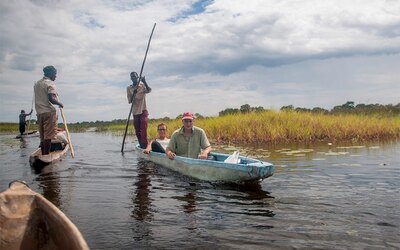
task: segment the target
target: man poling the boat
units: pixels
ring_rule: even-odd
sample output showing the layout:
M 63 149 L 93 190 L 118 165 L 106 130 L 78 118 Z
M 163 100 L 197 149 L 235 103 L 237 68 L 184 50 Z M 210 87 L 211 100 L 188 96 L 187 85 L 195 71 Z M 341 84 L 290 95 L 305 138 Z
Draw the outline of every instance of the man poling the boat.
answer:
M 54 66 L 49 65 L 43 68 L 44 77 L 34 84 L 35 107 L 38 119 L 40 138 L 40 146 L 42 155 L 46 155 L 49 154 L 51 146 L 51 139 L 55 137 L 57 133 L 57 115 L 55 107 L 52 105 L 58 105 L 61 109 L 65 106 L 58 100 L 56 86 L 54 80 L 56 79 L 57 71 Z
M 144 149 L 147 147 L 147 131 L 148 115 L 147 108 L 145 102 L 145 94 L 150 92 L 151 90 L 146 83 L 145 79 L 142 75 L 147 56 L 148 51 L 150 46 L 151 39 L 156 26 L 156 22 L 154 25 L 148 42 L 146 51 L 142 65 L 139 76 L 136 72 L 131 72 L 131 79 L 133 84 L 127 87 L 128 93 L 128 102 L 132 104 L 129 112 L 122 143 L 121 152 L 125 151 L 124 150 L 124 146 L 130 118 L 132 112 L 134 116 L 134 123 L 136 135 L 138 139 L 141 148 Z M 139 84 L 141 80 L 145 86 L 144 87 L 145 92 L 142 93 L 142 100 L 140 100 L 139 90 Z M 136 92 L 135 91 L 134 87 L 137 87 Z M 136 118 L 135 115 L 135 111 L 136 113 Z
M 172 134 L 170 141 L 167 147 L 166 154 L 170 160 L 174 160 L 175 155 L 180 156 L 192 158 L 207 159 L 208 155 L 212 149 L 208 139 L 203 129 L 200 128 L 193 125 L 195 117 L 192 112 L 183 112 L 182 122 L 183 126 Z
M 146 80 L 144 76 L 140 78 L 136 72 L 131 72 L 130 76 L 132 83 L 128 88 L 128 99 L 132 104 L 133 110 L 132 108 L 132 113 L 134 118 L 133 123 L 135 130 L 136 135 L 141 148 L 146 148 L 148 143 L 147 136 L 148 118 L 148 114 L 146 102 L 146 94 L 150 93 L 151 89 L 148 85 Z
M 26 114 L 24 110 L 21 110 L 21 112 L 19 116 L 19 129 L 21 137 L 25 132 L 26 122 L 26 117 L 31 115 L 33 111 L 32 108 L 30 112 L 31 113 Z

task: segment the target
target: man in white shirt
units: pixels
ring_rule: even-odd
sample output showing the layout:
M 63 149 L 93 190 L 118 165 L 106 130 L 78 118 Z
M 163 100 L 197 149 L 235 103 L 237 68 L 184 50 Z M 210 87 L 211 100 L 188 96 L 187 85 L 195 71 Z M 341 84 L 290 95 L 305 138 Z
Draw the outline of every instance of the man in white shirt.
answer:
M 44 77 L 35 83 L 34 87 L 35 103 L 35 107 L 37 115 L 39 127 L 40 140 L 40 144 L 42 155 L 49 154 L 51 146 L 51 139 L 53 139 L 57 133 L 57 116 L 55 107 L 52 105 L 57 105 L 61 108 L 65 107 L 58 99 L 55 82 L 57 71 L 53 66 L 50 65 L 43 68 Z
M 132 111 L 134 119 L 133 122 L 137 138 L 139 142 L 141 148 L 145 149 L 148 143 L 147 138 L 148 114 L 146 103 L 146 94 L 150 93 L 151 89 L 148 85 L 144 76 L 140 80 L 137 72 L 131 72 L 130 76 L 132 81 L 133 93 L 133 107 Z

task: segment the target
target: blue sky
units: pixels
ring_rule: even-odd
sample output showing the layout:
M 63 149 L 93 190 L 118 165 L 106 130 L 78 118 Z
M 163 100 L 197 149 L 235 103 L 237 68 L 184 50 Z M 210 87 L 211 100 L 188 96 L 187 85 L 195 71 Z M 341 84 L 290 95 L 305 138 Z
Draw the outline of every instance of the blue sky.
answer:
M 126 99 L 126 87 L 130 82 L 129 73 L 140 69 L 153 23 L 157 23 L 144 71 L 145 76 L 153 90 L 147 97 L 150 118 L 175 117 L 185 111 L 211 116 L 226 108 L 237 108 L 244 104 L 276 109 L 288 105 L 299 107 L 321 107 L 329 109 L 345 102 L 365 103 L 396 104 L 400 102 L 400 1 L 390 0 L 351 1 L 343 0 L 325 1 L 315 0 L 250 0 L 246 1 L 228 0 L 200 1 L 162 0 L 145 1 L 111 0 L 62 1 L 52 0 L 20 1 L 0 1 L 0 122 L 17 122 L 20 109 L 30 110 L 34 83 L 41 78 L 43 66 L 52 64 L 59 70 L 56 82 L 61 101 L 65 104 L 65 113 L 69 122 L 126 119 L 130 108 Z

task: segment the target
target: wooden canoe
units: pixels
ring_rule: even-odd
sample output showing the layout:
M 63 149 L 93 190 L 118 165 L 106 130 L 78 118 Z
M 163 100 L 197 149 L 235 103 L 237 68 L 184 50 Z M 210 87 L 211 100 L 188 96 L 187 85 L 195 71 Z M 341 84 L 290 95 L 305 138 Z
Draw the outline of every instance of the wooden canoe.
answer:
M 204 160 L 175 156 L 174 160 L 170 160 L 165 153 L 150 152 L 150 154 L 144 154 L 142 149 L 137 144 L 136 149 L 140 157 L 156 163 L 181 174 L 205 181 L 216 182 L 240 183 L 260 181 L 273 175 L 274 171 L 274 166 L 270 163 L 251 158 L 240 156 L 240 163 L 225 163 L 224 160 L 228 158 L 229 154 L 226 154 L 213 152 L 209 153 L 211 160 Z
M 33 152 L 30 156 L 29 161 L 31 166 L 36 168 L 40 168 L 45 166 L 51 164 L 55 163 L 61 160 L 66 154 L 69 148 L 69 147 L 68 143 L 64 148 L 63 150 L 59 150 L 50 152 L 48 155 L 43 155 L 42 156 L 41 149 L 39 148 Z
M 89 249 L 87 244 L 77 227 L 69 220 L 65 214 L 49 201 L 41 195 L 31 190 L 24 182 L 19 181 L 15 181 L 10 184 L 8 189 L 0 194 L 0 249 L 63 249 L 76 250 Z
M 16 139 L 25 138 L 35 137 L 39 137 L 39 132 L 37 131 L 30 131 L 32 132 L 25 133 L 21 135 L 18 135 L 17 134 Z

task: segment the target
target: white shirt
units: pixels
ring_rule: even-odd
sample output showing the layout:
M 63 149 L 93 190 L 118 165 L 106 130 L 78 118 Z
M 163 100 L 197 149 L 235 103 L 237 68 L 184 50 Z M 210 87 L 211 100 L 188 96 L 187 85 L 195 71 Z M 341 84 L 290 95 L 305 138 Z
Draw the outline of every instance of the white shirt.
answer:
M 160 144 L 164 149 L 165 151 L 167 147 L 170 140 L 171 139 L 166 138 L 162 140 L 157 138 L 156 141 L 160 143 Z

